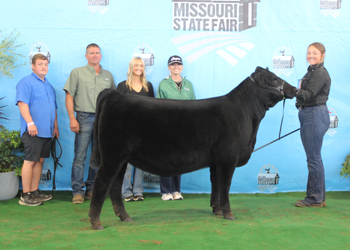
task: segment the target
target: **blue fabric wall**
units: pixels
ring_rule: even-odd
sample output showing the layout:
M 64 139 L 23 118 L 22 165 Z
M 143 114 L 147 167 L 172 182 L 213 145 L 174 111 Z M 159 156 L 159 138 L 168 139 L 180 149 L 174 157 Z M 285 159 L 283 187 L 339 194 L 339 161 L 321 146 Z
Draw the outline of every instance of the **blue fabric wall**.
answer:
M 4 36 L 15 29 L 20 32 L 19 43 L 26 44 L 15 51 L 26 56 L 20 62 L 29 61 L 30 54 L 36 53 L 39 46 L 42 52 L 51 53 L 48 77 L 57 92 L 58 121 L 63 152 L 60 162 L 65 168 L 58 168 L 56 180 L 58 190 L 70 190 L 70 179 L 73 154 L 74 134 L 70 131 L 63 87 L 72 69 L 86 64 L 85 49 L 88 44 L 93 42 L 101 45 L 103 67 L 111 71 L 117 83 L 125 79 L 129 61 L 135 53 L 141 53 L 143 48 L 146 58 L 154 57 L 154 61 L 147 69 L 147 77 L 156 90 L 160 81 L 168 75 L 167 62 L 170 55 L 179 54 L 184 60 L 183 76 L 192 81 L 198 99 L 220 96 L 227 93 L 253 72 L 257 66 L 267 67 L 295 87 L 307 70 L 306 51 L 309 44 L 316 41 L 323 43 L 326 48 L 325 66 L 333 80 L 328 105 L 332 115 L 338 115 L 339 127 L 329 130 L 325 136 L 322 152 L 326 176 L 326 187 L 327 191 L 350 190 L 350 180 L 341 178 L 339 172 L 345 157 L 349 152 L 349 125 L 348 68 L 350 31 L 350 6 L 348 1 L 332 0 L 327 1 L 311 0 L 278 1 L 272 0 L 190 1 L 164 0 L 101 1 L 97 0 L 61 1 L 25 0 L 7 1 L 1 0 L 0 28 Z M 237 193 L 303 191 L 306 187 L 307 175 L 306 158 L 298 132 L 253 154 L 247 165 L 236 170 L 230 192 Z M 10 120 L 0 122 L 10 129 L 19 129 L 19 111 L 15 103 L 15 86 L 21 78 L 31 73 L 30 63 L 13 71 L 14 79 L 0 77 L 0 97 L 6 96 L 0 105 L 8 105 L 4 110 Z M 256 148 L 277 138 L 282 114 L 282 102 L 266 113 L 259 130 Z M 182 191 L 195 193 L 210 192 L 209 168 L 183 175 Z M 300 127 L 294 100 L 287 100 L 282 135 Z M 278 172 L 278 184 L 258 183 L 258 176 L 275 176 Z M 149 192 L 158 192 L 157 185 L 147 185 Z M 53 169 L 52 158 L 45 160 L 45 166 Z M 51 189 L 51 182 L 42 183 L 41 189 Z M 271 168 L 268 174 L 265 169 Z

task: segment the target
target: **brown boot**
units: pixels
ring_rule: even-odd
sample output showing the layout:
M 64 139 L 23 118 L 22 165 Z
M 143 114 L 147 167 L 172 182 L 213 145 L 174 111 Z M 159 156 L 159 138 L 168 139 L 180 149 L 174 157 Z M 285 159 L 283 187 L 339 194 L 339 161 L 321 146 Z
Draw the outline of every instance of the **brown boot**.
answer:
M 323 203 L 323 207 L 326 207 L 327 206 L 326 201 L 323 201 L 322 205 Z M 296 201 L 299 202 L 304 201 L 302 200 L 299 199 L 299 200 Z
M 325 207 L 326 205 L 325 201 L 321 203 L 317 203 L 309 204 L 304 201 L 306 200 L 297 200 L 297 203 L 295 203 L 295 206 L 300 207 Z
M 75 195 L 73 198 L 73 204 L 82 204 L 84 201 L 84 197 L 81 195 Z

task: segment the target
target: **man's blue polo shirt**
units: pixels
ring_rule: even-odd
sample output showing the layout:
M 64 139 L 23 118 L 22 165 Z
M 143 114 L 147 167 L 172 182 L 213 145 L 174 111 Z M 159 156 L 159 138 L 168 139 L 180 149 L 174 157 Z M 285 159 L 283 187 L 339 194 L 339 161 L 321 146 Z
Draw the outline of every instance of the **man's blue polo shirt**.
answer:
M 32 74 L 24 78 L 17 84 L 16 89 L 16 106 L 19 101 L 26 103 L 29 107 L 30 114 L 37 128 L 38 132 L 38 137 L 47 138 L 52 138 L 57 106 L 56 99 L 56 92 L 45 76 L 45 82 L 42 81 L 36 74 L 32 73 Z M 21 137 L 27 129 L 27 124 L 21 114 L 20 123 Z

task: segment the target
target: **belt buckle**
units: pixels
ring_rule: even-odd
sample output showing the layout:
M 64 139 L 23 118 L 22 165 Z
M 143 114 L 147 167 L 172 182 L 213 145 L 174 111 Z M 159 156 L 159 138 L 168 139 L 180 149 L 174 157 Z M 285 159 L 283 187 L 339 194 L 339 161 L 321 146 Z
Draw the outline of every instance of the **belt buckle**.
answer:
M 302 111 L 303 109 L 302 105 L 301 107 L 300 105 L 298 108 L 299 111 Z

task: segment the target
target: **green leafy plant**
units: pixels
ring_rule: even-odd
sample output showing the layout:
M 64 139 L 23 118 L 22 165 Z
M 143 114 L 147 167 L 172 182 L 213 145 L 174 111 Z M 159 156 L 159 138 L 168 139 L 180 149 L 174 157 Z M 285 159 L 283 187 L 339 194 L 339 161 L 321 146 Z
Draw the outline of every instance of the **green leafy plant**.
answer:
M 15 131 L 17 130 L 10 131 L 4 127 L 5 126 L 0 125 L 0 172 L 6 172 L 15 171 L 16 175 L 20 175 L 24 159 L 24 146 L 21 140 L 20 135 L 20 131 Z
M 22 57 L 24 58 L 25 56 L 21 54 L 16 53 L 15 50 L 20 47 L 24 45 L 25 44 L 18 44 L 17 40 L 20 35 L 20 33 L 15 30 L 12 32 L 7 36 L 2 35 L 3 31 L 1 29 L 0 32 L 0 40 L 1 38 L 0 45 L 0 76 L 4 76 L 9 78 L 13 78 L 13 74 L 11 73 L 14 69 L 26 64 L 26 62 L 21 64 L 16 64 L 19 58 Z
M 4 113 L 2 111 L 4 107 L 6 107 L 6 105 L 4 106 L 0 106 L 0 119 L 2 119 L 9 120 L 7 118 L 3 117 Z M 4 99 L 6 97 L 2 97 L 1 99 L 0 97 L 0 100 Z
M 341 177 L 348 178 L 350 175 L 350 154 L 346 156 L 345 161 L 342 165 L 343 167 L 341 169 L 340 173 Z

